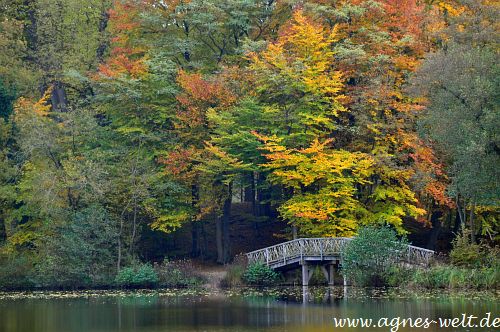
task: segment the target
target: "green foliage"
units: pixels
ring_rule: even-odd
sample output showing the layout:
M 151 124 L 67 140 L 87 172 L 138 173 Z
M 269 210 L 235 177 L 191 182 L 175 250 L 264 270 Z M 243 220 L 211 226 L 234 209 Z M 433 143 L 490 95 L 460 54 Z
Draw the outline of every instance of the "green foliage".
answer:
M 186 260 L 172 261 L 166 259 L 160 264 L 156 264 L 154 268 L 158 276 L 159 285 L 163 287 L 170 287 L 174 288 L 185 287 L 193 287 L 201 285 L 204 282 L 204 278 L 197 272 L 195 267 L 193 266 L 191 262 Z
M 226 275 L 222 281 L 221 282 L 221 286 L 223 287 L 227 287 L 231 288 L 236 287 L 243 286 L 245 282 L 244 281 L 244 277 L 246 270 L 244 266 L 236 264 L 231 264 L 233 265 L 229 265 L 226 271 Z
M 500 253 L 498 247 L 490 247 L 484 243 L 479 244 L 471 242 L 471 231 L 466 228 L 462 228 L 461 232 L 457 236 L 452 242 L 453 246 L 450 255 L 451 263 L 456 266 L 462 267 L 475 268 L 500 265 Z
M 406 252 L 407 244 L 407 240 L 398 238 L 396 232 L 387 226 L 377 227 L 373 226 L 369 226 L 360 229 L 358 235 L 354 238 L 346 245 L 342 258 L 342 273 L 358 285 L 363 286 L 381 286 L 388 283 L 388 275 L 391 269 L 396 265 Z
M 32 259 L 26 255 L 10 256 L 4 254 L 0 256 L 0 289 L 26 289 L 33 288 L 35 285 L 30 277 L 32 274 L 33 268 Z
M 394 266 L 387 270 L 385 276 L 387 285 L 393 287 L 425 289 L 435 290 L 444 289 L 477 290 L 492 290 L 497 289 L 500 285 L 500 274 L 498 260 L 494 265 L 489 267 L 473 268 L 459 267 L 448 265 L 438 265 L 427 268 L 414 267 Z
M 414 287 L 433 289 L 469 289 L 480 290 L 497 289 L 500 285 L 500 273 L 498 266 L 490 268 L 475 269 L 454 267 L 455 266 L 436 266 L 426 270 L 422 270 L 418 269 L 411 274 L 411 278 L 409 280 Z
M 13 90 L 13 89 L 8 87 L 5 83 L 0 76 L 0 118 L 7 119 L 13 111 L 13 104 L 16 98 L 16 94 Z
M 70 288 L 95 286 L 107 286 L 111 283 L 112 277 L 116 268 L 113 257 L 116 250 L 116 232 L 105 209 L 97 204 L 76 213 L 74 217 L 69 224 L 51 230 L 52 236 L 42 239 L 39 245 L 39 257 L 35 263 L 34 280 L 39 286 L 55 288 L 60 287 Z
M 277 284 L 280 280 L 280 274 L 268 267 L 264 265 L 260 264 L 250 264 L 247 268 L 244 274 L 243 273 L 243 278 L 247 284 L 251 285 L 262 286 L 269 286 Z
M 452 242 L 453 248 L 450 253 L 451 263 L 458 266 L 474 266 L 480 265 L 483 257 L 482 246 L 478 244 L 471 242 L 470 233 L 472 232 L 468 229 L 462 227 L 462 230 Z
M 126 267 L 121 269 L 115 278 L 115 282 L 118 286 L 123 287 L 130 288 L 153 287 L 158 285 L 159 278 L 154 268 L 150 264 L 144 263 L 131 267 Z

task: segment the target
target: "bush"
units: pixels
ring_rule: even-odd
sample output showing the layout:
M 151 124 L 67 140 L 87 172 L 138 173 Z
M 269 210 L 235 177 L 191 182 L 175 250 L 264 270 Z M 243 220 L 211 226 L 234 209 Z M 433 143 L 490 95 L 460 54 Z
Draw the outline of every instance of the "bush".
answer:
M 243 278 L 246 283 L 250 285 L 269 286 L 277 284 L 280 280 L 280 274 L 268 267 L 264 265 L 260 264 L 252 264 L 247 267 L 247 269 L 243 275 Z
M 462 228 L 462 230 L 452 242 L 453 248 L 450 253 L 450 260 L 453 265 L 461 267 L 486 268 L 500 266 L 500 253 L 498 247 L 491 247 L 484 243 L 477 244 L 472 242 L 470 239 L 471 235 L 471 231 L 466 228 Z
M 471 231 L 465 228 L 463 228 L 461 232 L 452 242 L 453 248 L 450 253 L 451 263 L 457 266 L 466 266 L 471 267 L 476 266 L 480 266 L 482 262 L 483 258 L 483 249 L 481 245 L 474 243 L 472 243 L 470 239 L 471 235 Z
M 152 266 L 146 263 L 133 267 L 126 267 L 120 270 L 115 279 L 115 283 L 119 286 L 124 287 L 136 288 L 143 287 L 153 287 L 157 285 L 159 281 L 158 275 Z
M 384 274 L 384 280 L 386 285 L 392 287 L 398 287 L 402 285 L 407 285 L 410 281 L 412 276 L 415 272 L 415 270 L 407 267 L 394 265 L 388 268 Z
M 44 237 L 37 244 L 37 252 L 33 260 L 34 270 L 31 277 L 36 287 L 63 289 L 112 286 L 115 273 L 115 254 L 116 232 L 112 225 L 111 218 L 104 207 L 96 204 L 76 212 L 68 222 L 63 225 L 53 224 L 50 229 L 51 236 Z
M 29 276 L 33 274 L 33 265 L 30 258 L 23 254 L 11 257 L 6 257 L 0 254 L 0 289 L 28 289 L 34 286 L 33 282 Z
M 245 271 L 246 271 L 244 266 L 236 264 L 235 264 L 228 266 L 226 275 L 224 278 L 221 282 L 221 286 L 224 287 L 239 287 L 244 285 L 244 275 Z
M 155 270 L 159 278 L 159 285 L 163 287 L 192 287 L 197 286 L 203 283 L 204 279 L 202 275 L 197 272 L 191 261 L 187 260 L 171 261 L 166 259 L 160 264 L 155 264 Z
M 377 227 L 369 226 L 359 230 L 358 236 L 350 241 L 345 248 L 342 259 L 342 272 L 348 279 L 361 286 L 383 286 L 388 284 L 389 275 L 392 269 L 397 266 L 402 256 L 406 251 L 406 247 L 407 243 L 405 239 L 398 239 L 396 232 L 388 227 Z

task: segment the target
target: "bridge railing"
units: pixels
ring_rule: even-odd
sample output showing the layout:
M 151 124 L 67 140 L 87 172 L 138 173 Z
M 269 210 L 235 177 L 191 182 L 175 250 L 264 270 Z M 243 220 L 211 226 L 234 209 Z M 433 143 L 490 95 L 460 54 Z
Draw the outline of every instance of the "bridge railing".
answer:
M 406 257 L 406 262 L 411 264 L 428 265 L 431 261 L 431 260 L 434 256 L 435 252 L 432 250 L 427 249 L 410 245 L 408 245 L 408 247 Z
M 341 256 L 345 246 L 348 242 L 352 240 L 351 238 L 340 237 L 338 238 L 301 238 L 279 244 L 269 247 L 247 253 L 247 257 L 249 264 L 258 263 L 270 266 L 279 266 L 286 265 L 288 260 L 297 258 L 314 257 L 322 259 L 326 256 Z M 434 254 L 434 251 L 409 245 L 405 254 L 401 255 L 404 262 L 411 264 L 428 265 Z
M 249 263 L 259 263 L 267 265 L 272 265 L 283 262 L 284 264 L 288 260 L 293 258 L 311 256 L 325 256 L 340 255 L 346 243 L 352 239 L 349 238 L 302 238 L 286 242 L 262 249 L 247 253 L 247 256 Z

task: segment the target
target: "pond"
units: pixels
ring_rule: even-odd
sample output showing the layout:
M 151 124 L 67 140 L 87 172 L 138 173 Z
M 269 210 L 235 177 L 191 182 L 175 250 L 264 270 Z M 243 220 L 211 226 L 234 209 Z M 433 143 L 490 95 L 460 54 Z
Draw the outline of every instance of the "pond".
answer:
M 266 290 L 245 289 L 233 291 L 213 291 L 171 290 L 122 292 L 118 291 L 0 293 L 0 332 L 41 332 L 178 331 L 182 332 L 203 331 L 231 332 L 236 331 L 304 331 L 391 331 L 391 326 L 398 325 L 393 331 L 488 331 L 500 330 L 492 326 L 494 318 L 499 316 L 498 295 L 469 295 L 423 294 L 417 296 L 384 290 L 370 290 L 335 288 L 282 288 Z M 477 316 L 470 323 L 489 322 L 490 328 L 472 328 L 465 326 L 443 329 L 438 328 L 439 320 L 458 318 L 462 324 L 464 314 Z M 335 328 L 335 318 L 372 319 L 374 324 L 381 322 L 390 326 L 371 328 Z M 415 322 L 418 317 L 438 322 L 429 324 L 428 328 Z M 404 318 L 411 318 L 414 327 L 400 325 Z

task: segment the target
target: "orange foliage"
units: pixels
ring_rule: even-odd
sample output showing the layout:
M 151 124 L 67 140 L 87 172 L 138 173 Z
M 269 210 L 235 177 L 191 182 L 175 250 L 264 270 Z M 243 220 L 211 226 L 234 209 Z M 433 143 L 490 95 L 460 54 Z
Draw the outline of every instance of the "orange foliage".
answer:
M 124 2 L 119 0 L 115 0 L 112 9 L 109 10 L 109 30 L 113 36 L 111 40 L 112 46 L 109 57 L 106 62 L 99 66 L 99 73 L 104 76 L 110 78 L 114 78 L 125 75 L 134 78 L 138 78 L 144 75 L 147 71 L 147 67 L 145 63 L 144 48 L 136 44 L 135 36 L 140 28 L 139 18 L 140 8 L 139 4 L 129 1 Z
M 404 145 L 401 149 L 407 149 L 412 152 L 407 153 L 413 162 L 413 169 L 423 178 L 419 180 L 425 184 L 421 194 L 430 196 L 438 205 L 445 206 L 452 208 L 456 205 L 454 203 L 446 194 L 446 190 L 448 183 L 448 178 L 444 169 L 444 165 L 435 154 L 434 150 L 415 135 L 400 132 L 401 137 L 403 137 Z
M 207 120 L 206 113 L 208 109 L 216 107 L 223 108 L 229 107 L 236 101 L 236 97 L 219 81 L 209 81 L 203 78 L 201 74 L 197 73 L 190 73 L 180 70 L 177 78 L 177 82 L 184 91 L 176 97 L 180 104 L 180 107 L 177 113 L 177 120 L 176 125 L 178 129 L 185 128 L 197 129 L 202 129 L 207 126 Z

